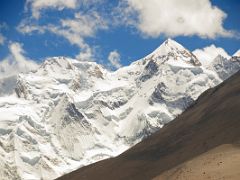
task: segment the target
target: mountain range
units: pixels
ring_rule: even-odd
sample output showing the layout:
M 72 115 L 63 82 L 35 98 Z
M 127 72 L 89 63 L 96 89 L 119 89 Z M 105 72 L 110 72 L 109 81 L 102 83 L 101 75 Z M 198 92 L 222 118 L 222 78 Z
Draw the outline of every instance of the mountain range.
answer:
M 240 102 L 240 71 L 216 87 L 208 90 L 201 95 L 189 108 L 175 119 L 166 125 L 160 130 L 117 157 L 101 161 L 82 168 L 78 170 L 59 178 L 59 180 L 104 180 L 109 179 L 122 180 L 129 179 L 146 180 L 150 179 L 157 180 L 200 180 L 209 179 L 214 180 L 218 179 L 231 180 L 238 180 L 240 176 L 240 114 L 239 110 Z
M 198 97 L 206 90 L 218 85 L 240 69 L 240 56 L 239 52 L 230 57 L 220 54 L 207 63 L 202 63 L 202 56 L 188 50 L 174 40 L 168 39 L 154 51 L 145 57 L 115 71 L 110 71 L 95 62 L 78 61 L 74 59 L 63 57 L 48 58 L 40 65 L 33 71 L 0 78 L 0 174 L 3 179 L 53 179 L 76 169 L 110 157 L 115 157 L 155 132 L 174 119 L 195 102 Z M 18 61 L 12 63 L 17 65 Z

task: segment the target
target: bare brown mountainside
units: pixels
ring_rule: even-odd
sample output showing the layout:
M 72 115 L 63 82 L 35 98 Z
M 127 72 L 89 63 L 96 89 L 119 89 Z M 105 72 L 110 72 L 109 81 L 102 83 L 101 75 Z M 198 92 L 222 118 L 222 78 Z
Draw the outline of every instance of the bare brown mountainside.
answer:
M 117 157 L 101 161 L 85 167 L 59 178 L 59 180 L 129 180 L 168 179 L 240 179 L 240 71 L 218 86 L 203 93 L 194 104 L 178 117 L 160 130 Z

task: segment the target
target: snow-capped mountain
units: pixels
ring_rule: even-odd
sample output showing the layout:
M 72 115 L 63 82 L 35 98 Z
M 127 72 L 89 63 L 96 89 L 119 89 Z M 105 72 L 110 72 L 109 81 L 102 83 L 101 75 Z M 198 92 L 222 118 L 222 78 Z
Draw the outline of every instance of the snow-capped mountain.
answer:
M 83 62 L 63 57 L 49 58 L 39 67 L 37 71 L 18 75 L 15 91 L 12 95 L 5 96 L 0 98 L 0 176 L 6 179 L 53 179 L 76 168 L 110 157 L 115 156 L 132 146 L 170 121 L 185 110 L 201 93 L 207 89 L 215 86 L 240 69 L 239 60 L 227 59 L 218 57 L 207 66 L 203 66 L 195 55 L 173 40 L 168 39 L 158 48 L 146 57 L 116 71 L 111 72 L 94 62 Z

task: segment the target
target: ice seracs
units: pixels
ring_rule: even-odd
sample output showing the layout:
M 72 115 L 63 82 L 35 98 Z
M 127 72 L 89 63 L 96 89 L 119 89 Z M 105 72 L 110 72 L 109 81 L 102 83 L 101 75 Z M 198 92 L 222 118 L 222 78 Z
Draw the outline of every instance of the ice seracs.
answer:
M 80 167 L 109 157 L 115 156 L 127 149 L 163 126 L 185 110 L 203 91 L 220 83 L 239 69 L 239 64 L 228 59 L 216 58 L 210 66 L 202 66 L 197 57 L 175 41 L 168 39 L 159 48 L 149 55 L 127 66 L 111 72 L 94 62 L 82 62 L 64 57 L 49 58 L 39 67 L 37 71 L 19 75 L 16 84 L 14 93 L 5 97 L 0 97 L 0 146 L 0 176 L 6 179 L 53 179 L 63 174 Z

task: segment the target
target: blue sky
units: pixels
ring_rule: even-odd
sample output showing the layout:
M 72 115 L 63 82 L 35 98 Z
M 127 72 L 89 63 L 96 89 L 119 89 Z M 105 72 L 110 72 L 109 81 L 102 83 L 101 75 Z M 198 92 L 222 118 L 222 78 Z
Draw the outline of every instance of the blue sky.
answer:
M 240 48 L 240 40 L 239 36 L 240 28 L 240 0 L 202 0 L 200 4 L 193 0 L 158 0 L 160 1 L 152 0 L 147 1 L 141 0 L 125 0 L 121 1 L 113 0 L 30 0 L 1 0 L 0 13 L 0 61 L 5 59 L 11 53 L 10 49 L 11 43 L 18 43 L 24 52 L 24 56 L 35 61 L 42 62 L 46 57 L 57 56 L 67 56 L 84 60 L 90 59 L 106 65 L 111 63 L 110 59 L 116 59 L 111 65 L 119 67 L 115 64 L 126 65 L 148 54 L 160 45 L 166 38 L 171 37 L 183 45 L 190 50 L 201 48 L 214 44 L 218 47 L 222 47 L 231 55 Z

